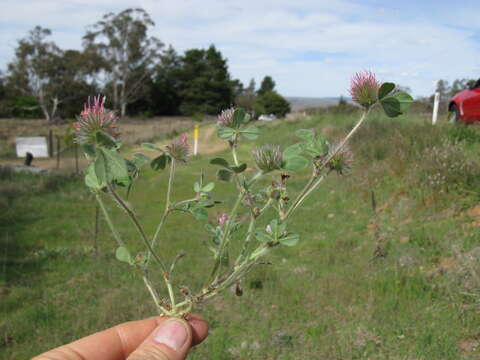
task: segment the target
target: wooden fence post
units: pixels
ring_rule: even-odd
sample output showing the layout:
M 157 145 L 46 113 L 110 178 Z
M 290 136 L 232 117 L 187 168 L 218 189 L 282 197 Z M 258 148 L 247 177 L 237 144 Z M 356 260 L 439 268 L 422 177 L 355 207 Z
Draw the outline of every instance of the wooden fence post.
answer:
M 60 147 L 61 143 L 60 140 L 60 136 L 56 135 L 56 161 L 56 168 L 59 169 L 60 167 Z
M 53 157 L 53 132 L 50 128 L 48 136 L 48 147 L 49 157 Z

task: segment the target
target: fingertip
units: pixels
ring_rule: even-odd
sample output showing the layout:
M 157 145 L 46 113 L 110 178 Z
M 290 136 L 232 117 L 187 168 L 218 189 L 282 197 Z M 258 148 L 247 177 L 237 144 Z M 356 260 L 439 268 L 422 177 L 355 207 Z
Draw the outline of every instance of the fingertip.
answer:
M 192 345 L 196 345 L 204 341 L 208 334 L 209 330 L 209 326 L 206 320 L 200 316 L 196 314 L 189 314 L 186 319 L 190 325 L 192 329 Z

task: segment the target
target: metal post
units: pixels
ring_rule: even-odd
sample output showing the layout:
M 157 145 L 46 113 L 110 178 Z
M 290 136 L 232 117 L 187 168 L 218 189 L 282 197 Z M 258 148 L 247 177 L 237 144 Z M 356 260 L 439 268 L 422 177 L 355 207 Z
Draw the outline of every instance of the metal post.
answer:
M 432 124 L 434 125 L 437 123 L 438 115 L 439 102 L 440 98 L 440 93 L 438 92 L 436 92 L 434 98 L 434 102 L 432 118 Z

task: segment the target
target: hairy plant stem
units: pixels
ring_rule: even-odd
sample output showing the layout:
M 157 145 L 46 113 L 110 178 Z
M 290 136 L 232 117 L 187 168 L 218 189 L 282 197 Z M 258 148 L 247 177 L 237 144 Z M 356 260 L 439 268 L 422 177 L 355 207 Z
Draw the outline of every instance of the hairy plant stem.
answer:
M 246 238 L 244 242 L 243 247 L 236 261 L 235 260 L 235 265 L 237 265 L 243 261 L 247 254 L 248 249 L 250 241 L 253 236 L 255 227 L 256 217 L 251 212 L 250 217 L 250 221 Z
M 114 199 L 127 214 L 130 219 L 134 225 L 140 235 L 140 236 L 148 250 L 159 264 L 164 272 L 168 272 L 165 264 L 161 259 L 154 251 L 150 244 L 143 228 L 137 218 L 135 214 L 123 200 L 116 192 L 112 186 L 107 181 L 107 186 L 110 193 Z
M 174 178 L 176 167 L 175 159 L 171 158 L 170 172 L 165 203 L 165 208 L 162 216 L 156 229 L 153 237 L 151 243 L 151 248 L 155 248 L 157 239 L 164 224 L 170 212 L 171 202 L 171 195 L 173 187 Z M 150 254 L 148 254 L 145 267 L 146 265 L 147 269 L 150 261 Z
M 101 197 L 99 193 L 95 193 L 95 196 L 98 203 L 101 209 L 107 223 L 119 247 L 125 247 L 125 243 L 124 243 L 116 229 L 116 228 L 113 223 Z
M 365 120 L 371 110 L 375 105 L 373 105 L 364 111 L 361 117 L 352 129 L 329 156 L 323 161 L 321 166 L 315 169 L 310 179 L 299 195 L 292 204 L 287 211 L 285 215 L 282 219 L 283 222 L 286 222 L 293 213 L 310 194 L 314 191 L 330 172 L 325 173 L 319 177 L 317 176 L 326 166 L 332 159 L 335 156 L 342 150 L 345 145 L 356 132 Z
M 98 202 L 103 214 L 110 229 L 117 243 L 121 247 L 125 247 L 125 244 L 121 238 L 115 227 L 100 195 L 100 194 L 96 193 L 95 195 L 97 202 Z M 145 284 L 149 292 L 152 297 L 157 308 L 161 313 L 166 313 L 168 312 L 165 308 L 161 306 L 159 297 L 153 286 L 152 286 L 148 277 L 147 269 L 145 269 L 142 277 Z
M 153 299 L 158 310 L 163 313 L 167 311 L 164 307 L 161 306 L 159 296 L 155 289 L 150 282 L 146 268 L 144 271 L 143 280 L 149 292 Z
M 270 245 L 262 244 L 249 256 L 241 263 L 235 266 L 230 274 L 226 278 L 221 281 L 216 281 L 212 283 L 210 287 L 205 288 L 203 292 L 199 295 L 194 297 L 194 302 L 198 303 L 206 300 L 216 295 L 221 291 L 226 288 L 238 282 L 241 278 L 247 274 L 256 263 L 259 258 L 267 254 L 270 250 Z
M 223 254 L 229 235 L 230 229 L 233 223 L 237 213 L 240 205 L 245 195 L 244 191 L 240 192 L 234 205 L 232 209 L 229 214 L 229 216 L 224 228 L 222 236 L 220 242 L 218 252 L 215 254 L 214 261 L 215 259 L 214 266 L 211 273 L 211 278 L 214 279 L 214 282 L 218 280 L 218 273 L 220 270 L 220 265 L 222 260 Z

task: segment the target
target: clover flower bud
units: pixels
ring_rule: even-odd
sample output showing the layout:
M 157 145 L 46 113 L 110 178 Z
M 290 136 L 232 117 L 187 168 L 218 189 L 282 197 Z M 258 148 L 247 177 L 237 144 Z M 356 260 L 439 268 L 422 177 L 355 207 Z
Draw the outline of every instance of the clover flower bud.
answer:
M 283 161 L 283 154 L 279 146 L 267 144 L 256 148 L 252 152 L 252 154 L 256 164 L 259 169 L 265 172 L 268 172 L 281 169 Z
M 326 167 L 333 171 L 335 171 L 340 174 L 343 175 L 349 172 L 352 168 L 353 159 L 353 155 L 348 148 L 349 147 L 344 146 L 338 151 L 338 147 L 334 145 L 330 145 L 328 153 L 326 156 L 327 160 L 329 157 L 330 159 L 326 165 Z
M 117 138 L 120 134 L 116 125 L 117 117 L 114 111 L 110 111 L 103 108 L 107 97 L 101 97 L 98 95 L 92 99 L 89 97 L 86 104 L 84 104 L 84 108 L 77 120 L 78 121 L 72 125 L 75 127 L 76 133 L 75 141 L 79 144 L 84 145 L 94 145 L 97 141 L 97 133 L 101 132 L 114 138 Z
M 189 155 L 190 149 L 189 150 L 188 138 L 186 134 L 182 134 L 179 138 L 172 142 L 170 145 L 166 146 L 169 155 L 173 158 L 180 161 L 186 162 Z
M 217 222 L 220 227 L 223 227 L 227 221 L 229 217 L 229 214 L 227 213 L 223 213 L 217 216 Z
M 377 100 L 378 96 L 378 91 L 381 84 L 377 80 L 375 76 L 372 72 L 368 71 L 357 72 L 352 78 L 351 81 L 351 86 L 349 92 L 353 100 L 362 106 L 367 108 L 374 104 Z
M 217 125 L 229 127 L 232 127 L 233 123 L 233 117 L 235 110 L 234 108 L 228 108 L 230 109 L 223 110 L 217 118 Z

